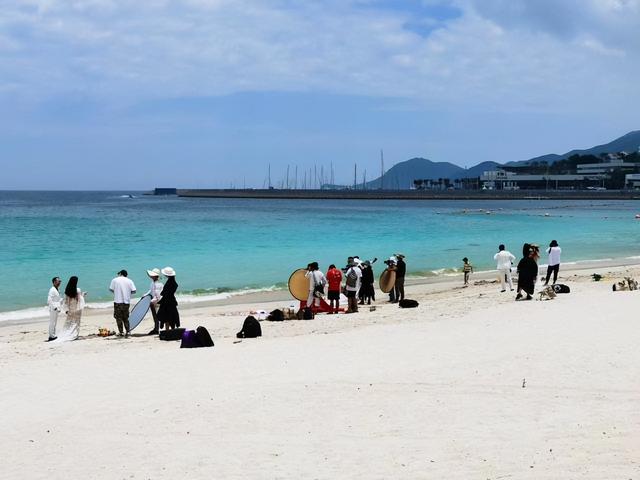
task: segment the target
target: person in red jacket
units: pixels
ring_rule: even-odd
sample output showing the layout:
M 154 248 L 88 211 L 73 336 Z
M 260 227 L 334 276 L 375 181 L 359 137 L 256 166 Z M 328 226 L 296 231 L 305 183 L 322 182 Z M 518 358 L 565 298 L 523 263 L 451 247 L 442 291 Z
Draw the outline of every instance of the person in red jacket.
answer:
M 330 265 L 326 275 L 326 277 L 328 284 L 328 292 L 327 296 L 330 304 L 331 310 L 332 311 L 328 313 L 338 313 L 341 289 L 342 273 L 339 269 L 337 269 L 334 264 Z

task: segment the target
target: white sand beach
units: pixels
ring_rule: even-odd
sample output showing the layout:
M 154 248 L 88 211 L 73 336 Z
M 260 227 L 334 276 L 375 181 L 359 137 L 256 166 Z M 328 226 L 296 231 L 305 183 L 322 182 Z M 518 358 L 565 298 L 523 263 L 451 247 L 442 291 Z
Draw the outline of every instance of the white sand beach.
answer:
M 376 312 L 365 309 L 354 315 L 320 315 L 310 321 L 262 322 L 263 338 L 237 341 L 235 336 L 248 312 L 255 309 L 268 310 L 290 304 L 282 299 L 249 304 L 195 305 L 181 310 L 183 327 L 207 326 L 216 344 L 213 349 L 179 349 L 179 342 L 165 342 L 139 334 L 129 339 L 95 337 L 99 325 L 116 329 L 109 310 L 84 315 L 80 340 L 63 344 L 45 343 L 47 322 L 37 321 L 0 326 L 0 449 L 5 455 L 0 476 L 5 479 L 71 478 L 126 479 L 229 478 L 334 478 L 577 479 L 635 479 L 640 477 L 640 331 L 638 319 L 640 292 L 611 292 L 612 282 L 628 274 L 640 278 L 639 266 L 598 268 L 607 278 L 593 283 L 590 270 L 561 270 L 560 281 L 569 285 L 573 292 L 550 301 L 515 302 L 513 294 L 492 283 L 461 288 L 459 277 L 447 283 L 409 285 L 406 296 L 420 301 L 419 308 L 403 310 L 379 297 Z M 150 317 L 139 327 L 141 334 L 152 328 Z

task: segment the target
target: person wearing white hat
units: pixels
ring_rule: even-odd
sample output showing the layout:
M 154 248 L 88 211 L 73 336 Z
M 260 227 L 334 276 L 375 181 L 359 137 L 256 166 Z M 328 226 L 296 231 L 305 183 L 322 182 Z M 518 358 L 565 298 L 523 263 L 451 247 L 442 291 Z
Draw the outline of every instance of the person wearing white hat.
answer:
M 151 300 L 150 309 L 154 322 L 154 328 L 147 334 L 150 335 L 159 334 L 159 322 L 157 314 L 157 304 L 161 297 L 161 292 L 164 285 L 158 280 L 161 273 L 160 269 L 156 268 L 151 270 L 147 270 L 147 274 L 151 280 L 150 290 L 148 291 L 146 295 L 151 295 L 152 299 Z
M 167 279 L 161 293 L 161 297 L 158 303 L 159 307 L 157 314 L 160 325 L 160 328 L 170 329 L 174 329 L 180 326 L 180 322 L 179 313 L 177 307 L 178 304 L 175 295 L 178 285 L 175 279 L 176 271 L 170 267 L 166 267 L 161 270 L 161 272 Z

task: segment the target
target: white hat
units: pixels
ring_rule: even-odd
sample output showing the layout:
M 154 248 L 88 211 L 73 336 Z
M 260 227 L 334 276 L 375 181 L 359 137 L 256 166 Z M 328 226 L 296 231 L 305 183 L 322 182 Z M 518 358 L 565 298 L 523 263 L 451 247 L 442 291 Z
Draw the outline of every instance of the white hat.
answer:
M 147 270 L 147 273 L 149 277 L 159 277 L 161 273 L 160 269 L 156 268 L 155 268 L 151 270 Z
M 166 267 L 161 270 L 161 272 L 162 274 L 169 277 L 177 275 L 174 269 L 170 267 Z
M 397 263 L 397 258 L 395 256 L 391 256 L 389 259 L 389 261 L 391 261 L 395 263 L 396 261 Z

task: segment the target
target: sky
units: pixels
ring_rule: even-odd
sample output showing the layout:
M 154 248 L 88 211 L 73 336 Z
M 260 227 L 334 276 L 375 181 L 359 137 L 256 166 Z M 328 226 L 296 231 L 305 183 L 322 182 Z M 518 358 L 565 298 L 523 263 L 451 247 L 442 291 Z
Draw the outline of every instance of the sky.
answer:
M 0 189 L 146 190 L 158 186 L 190 188 L 264 187 L 270 165 L 273 185 L 279 186 L 290 168 L 290 177 L 313 168 L 334 169 L 336 182 L 352 183 L 354 166 L 370 181 L 380 173 L 380 153 L 383 149 L 386 168 L 415 156 L 469 166 L 485 161 L 507 162 L 598 145 L 639 128 L 640 91 L 637 87 L 640 76 L 640 0 L 2 0 L 0 6 Z

